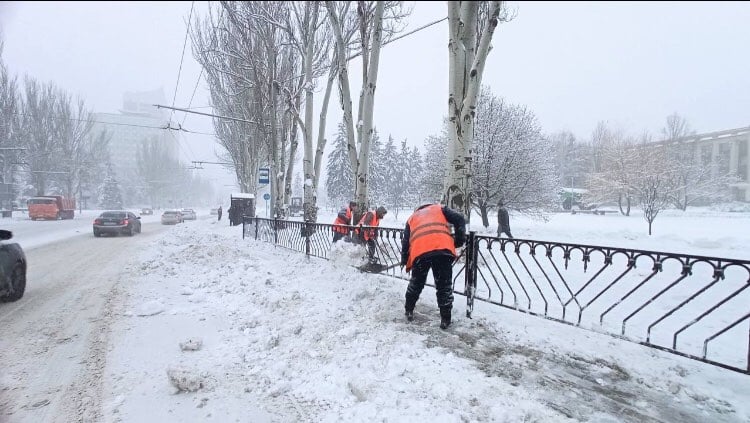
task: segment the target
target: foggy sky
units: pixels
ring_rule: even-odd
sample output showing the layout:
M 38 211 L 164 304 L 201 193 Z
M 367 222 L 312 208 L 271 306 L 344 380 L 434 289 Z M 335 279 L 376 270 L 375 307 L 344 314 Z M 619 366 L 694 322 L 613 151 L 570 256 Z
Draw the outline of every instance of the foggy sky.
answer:
M 647 130 L 657 135 L 667 115 L 676 112 L 684 115 L 699 133 L 750 125 L 750 3 L 567 3 L 523 3 L 510 3 L 517 10 L 516 20 L 501 25 L 496 31 L 483 82 L 511 102 L 526 105 L 536 113 L 545 133 L 566 129 L 585 139 L 601 119 L 634 134 Z M 150 3 L 12 3 L 0 3 L 0 25 L 5 45 L 4 58 L 12 72 L 21 75 L 27 73 L 43 81 L 52 81 L 74 94 L 81 95 L 95 112 L 115 112 L 121 105 L 123 92 L 163 88 L 170 104 L 175 87 L 191 2 Z M 438 133 L 447 105 L 447 21 L 383 47 L 375 103 L 375 124 L 383 137 L 391 134 L 398 140 L 407 138 L 410 144 L 421 145 L 426 136 Z M 201 68 L 193 58 L 189 39 L 175 104 L 186 107 Z M 184 160 L 211 160 L 217 146 L 210 136 L 186 135 L 190 148 L 181 148 Z M 445 2 L 414 4 L 409 29 L 446 16 Z M 184 126 L 193 131 L 213 132 L 209 118 L 189 116 Z M 335 93 L 330 106 L 327 133 L 333 135 L 341 115 Z M 208 105 L 206 86 L 200 85 L 192 107 Z M 200 174 L 215 179 L 217 184 L 230 183 L 217 168 Z M 206 2 L 195 2 L 195 13 L 205 13 Z M 356 62 L 349 71 L 352 80 L 361 74 Z M 351 81 L 355 106 L 360 83 Z

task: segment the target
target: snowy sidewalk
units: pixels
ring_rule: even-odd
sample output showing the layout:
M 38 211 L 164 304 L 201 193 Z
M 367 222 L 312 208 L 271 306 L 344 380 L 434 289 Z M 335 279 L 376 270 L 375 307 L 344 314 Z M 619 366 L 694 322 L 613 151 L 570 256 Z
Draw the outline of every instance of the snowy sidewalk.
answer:
M 566 326 L 484 304 L 476 305 L 473 321 L 465 318 L 465 298 L 457 295 L 454 305 L 455 326 L 441 332 L 433 288 L 426 287 L 418 304 L 415 322 L 407 323 L 403 317 L 404 281 L 360 273 L 348 266 L 319 260 L 253 240 L 241 240 L 241 228 L 205 221 L 175 227 L 141 255 L 142 261 L 119 313 L 124 317 L 114 326 L 105 379 L 106 421 L 411 421 L 457 422 L 462 421 L 600 421 L 748 422 L 749 377 L 592 332 Z M 184 376 L 178 385 L 190 391 L 177 393 L 166 372 Z M 179 344 L 190 341 L 195 349 L 182 351 Z

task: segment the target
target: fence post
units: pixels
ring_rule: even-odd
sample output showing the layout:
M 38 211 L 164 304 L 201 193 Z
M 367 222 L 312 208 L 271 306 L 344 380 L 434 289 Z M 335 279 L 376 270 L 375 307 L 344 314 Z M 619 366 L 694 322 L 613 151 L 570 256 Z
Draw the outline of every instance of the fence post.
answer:
M 258 230 L 259 222 L 258 217 L 255 217 L 255 238 L 257 241 L 258 237 Z
M 306 221 L 305 221 L 304 225 L 305 245 L 305 253 L 307 257 L 309 257 L 311 252 L 310 236 L 311 234 L 311 226 L 310 222 Z
M 242 238 L 244 241 L 245 237 L 246 225 L 246 220 L 244 216 L 243 215 L 242 228 L 242 234 L 243 234 Z
M 465 252 L 466 256 L 465 273 L 465 295 L 467 299 L 466 315 L 470 319 L 473 311 L 475 288 L 476 290 L 477 264 L 477 248 L 476 231 L 469 231 Z
M 276 216 L 274 216 L 273 224 L 274 228 L 274 244 L 277 245 L 278 245 L 278 221 Z

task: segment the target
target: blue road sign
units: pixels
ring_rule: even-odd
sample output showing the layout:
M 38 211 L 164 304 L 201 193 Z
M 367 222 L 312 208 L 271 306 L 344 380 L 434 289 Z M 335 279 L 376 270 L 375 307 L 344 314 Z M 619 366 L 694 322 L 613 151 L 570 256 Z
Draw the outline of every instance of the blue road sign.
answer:
M 264 200 L 269 201 L 271 197 L 269 193 L 265 193 L 263 196 Z

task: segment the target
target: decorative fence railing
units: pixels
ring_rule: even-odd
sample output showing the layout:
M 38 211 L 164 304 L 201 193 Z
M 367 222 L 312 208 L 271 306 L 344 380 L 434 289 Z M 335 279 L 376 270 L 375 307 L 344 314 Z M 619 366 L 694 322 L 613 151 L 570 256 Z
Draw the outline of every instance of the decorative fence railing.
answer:
M 750 374 L 750 261 L 672 253 L 521 239 L 511 239 L 480 236 L 470 232 L 465 247 L 454 264 L 453 291 L 467 298 L 467 316 L 471 317 L 475 301 L 481 301 L 567 324 L 606 333 L 651 347 L 742 373 Z M 243 220 L 243 237 L 251 237 L 317 257 L 329 259 L 333 237 L 333 225 L 253 218 Z M 382 273 L 405 280 L 409 276 L 399 267 L 403 229 L 374 228 L 377 232 L 375 256 L 386 269 Z

